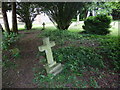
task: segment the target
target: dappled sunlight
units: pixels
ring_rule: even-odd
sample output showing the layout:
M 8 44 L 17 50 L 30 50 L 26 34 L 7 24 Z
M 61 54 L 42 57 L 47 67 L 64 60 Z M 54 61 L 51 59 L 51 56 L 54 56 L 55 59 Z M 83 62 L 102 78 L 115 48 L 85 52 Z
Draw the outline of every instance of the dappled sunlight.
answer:
M 110 32 L 111 30 L 110 35 L 114 36 L 118 36 L 119 32 L 118 34 L 119 27 L 118 29 L 118 23 L 120 22 L 116 21 L 113 21 L 111 24 Z

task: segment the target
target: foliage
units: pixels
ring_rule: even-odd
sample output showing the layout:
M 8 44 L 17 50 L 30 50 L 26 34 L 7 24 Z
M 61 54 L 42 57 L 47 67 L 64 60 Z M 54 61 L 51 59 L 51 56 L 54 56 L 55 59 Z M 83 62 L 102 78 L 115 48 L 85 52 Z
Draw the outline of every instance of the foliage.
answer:
M 119 50 L 118 41 L 118 37 L 108 36 L 95 35 L 87 34 L 81 34 L 75 33 L 68 31 L 52 30 L 46 30 L 48 31 L 43 31 L 39 36 L 40 38 L 45 37 L 50 37 L 50 40 L 55 41 L 57 46 L 60 49 L 58 49 L 52 52 L 56 53 L 53 55 L 55 55 L 55 59 L 58 60 L 63 60 L 59 62 L 62 62 L 63 64 L 64 60 L 68 59 L 69 60 L 74 59 L 78 60 L 79 58 L 81 61 L 81 56 L 83 55 L 83 59 L 90 60 L 88 59 L 86 58 L 93 57 L 94 59 L 92 60 L 96 59 L 94 57 L 98 58 L 99 57 L 103 57 L 103 60 L 102 60 L 104 63 L 104 58 L 105 58 L 109 57 L 108 61 L 114 68 L 114 70 L 118 70 L 119 66 L 120 66 L 119 63 L 118 56 Z M 95 47 L 89 48 L 90 47 L 85 45 L 87 44 L 85 42 L 89 41 L 88 40 L 91 42 L 92 45 L 93 41 L 95 45 L 96 43 L 100 44 L 100 45 L 96 47 L 101 48 L 96 50 Z M 77 45 L 78 46 L 84 46 L 86 47 L 76 47 L 76 43 Z M 89 56 L 87 56 L 83 54 L 82 55 L 82 52 L 88 55 Z M 71 43 L 68 43 L 66 46 L 66 42 L 69 42 Z M 105 55 L 101 55 L 103 54 L 104 51 L 105 53 Z M 82 43 L 78 43 L 79 40 Z M 69 57 L 69 58 L 67 57 L 68 55 Z M 65 47 L 63 48 L 60 47 Z M 80 52 L 78 53 L 75 52 Z M 90 61 L 88 62 L 91 63 Z M 95 55 L 92 55 L 93 54 Z M 69 59 L 70 58 L 72 59 Z
M 88 66 L 94 67 L 98 67 L 103 68 L 104 66 L 102 59 L 102 57 L 96 53 L 92 49 L 84 47 L 68 47 L 64 48 L 61 48 L 57 50 L 54 51 L 54 56 L 55 60 L 64 64 L 65 64 L 65 65 L 68 70 L 72 70 L 74 73 L 74 71 L 77 72 L 83 67 L 90 67 Z
M 19 2 L 21 3 L 17 3 L 17 14 L 20 16 L 18 17 L 20 21 L 25 23 L 25 28 L 28 30 L 32 28 L 32 24 L 35 18 L 38 14 L 38 10 L 36 4 L 34 4 L 27 2 Z
M 99 40 L 101 43 L 100 50 L 97 51 L 99 52 L 108 58 L 108 61 L 106 61 L 112 65 L 112 69 L 115 69 L 113 70 L 118 71 L 120 69 L 120 65 L 119 56 L 120 52 L 118 51 L 120 51 L 119 42 L 120 37 L 108 37 L 108 39 L 104 39 L 104 38 Z
M 119 50 L 118 41 L 118 37 L 113 37 L 108 35 L 104 36 L 99 35 L 83 34 L 76 33 L 68 31 L 56 30 L 50 28 L 40 32 L 39 38 L 46 37 L 50 37 L 50 41 L 55 41 L 56 45 L 56 46 L 52 48 L 54 60 L 58 62 L 58 63 L 62 63 L 63 67 L 63 69 L 61 73 L 54 77 L 50 74 L 47 75 L 44 68 L 42 69 L 38 68 L 37 72 L 35 72 L 34 77 L 35 77 L 33 81 L 39 85 L 39 88 L 69 88 L 73 87 L 82 88 L 92 87 L 93 88 L 99 88 L 101 87 L 99 81 L 99 80 L 104 81 L 105 76 L 106 75 L 101 72 L 107 72 L 107 71 L 111 73 L 111 71 L 116 72 L 114 71 L 119 70 L 119 66 L 118 54 Z M 97 47 L 93 46 L 92 47 L 86 46 L 88 45 L 87 40 L 90 40 L 90 43 L 94 42 L 94 44 L 99 44 Z M 40 64 L 44 64 L 43 65 L 46 63 L 46 59 L 44 58 L 45 59 L 40 59 Z M 45 56 L 45 53 L 43 52 L 39 52 L 40 57 L 41 56 Z M 65 45 L 65 42 L 71 42 L 67 45 Z M 78 43 L 79 40 L 82 43 Z M 77 44 L 77 46 L 74 45 Z M 109 73 L 105 74 L 108 75 L 108 74 Z
M 2 60 L 3 58 L 2 63 L 4 69 L 8 69 L 13 68 L 13 69 L 17 67 L 17 65 L 16 65 L 14 60 L 15 60 L 20 57 L 20 50 L 17 48 L 12 48 L 14 49 L 6 50 L 7 51 L 3 50 Z
M 91 16 L 87 18 L 84 22 L 83 29 L 84 29 L 86 33 L 97 34 L 101 35 L 105 35 L 111 32 L 108 30 L 110 27 L 111 19 L 112 21 L 111 17 L 103 14 L 102 14 L 95 16 Z
M 8 50 L 6 49 L 10 48 L 11 44 L 14 44 L 19 38 L 16 33 L 11 33 L 9 34 L 5 32 L 4 31 L 3 36 L 2 49 L 4 50 Z
M 120 1 L 118 2 L 111 2 L 112 6 L 114 6 L 114 8 L 112 10 L 112 15 L 114 20 L 120 20 Z
M 10 68 L 8 69 L 12 68 L 14 69 L 14 67 L 15 69 L 17 65 L 13 62 L 9 60 L 6 59 L 6 60 L 2 62 L 2 65 L 4 69 Z
M 111 2 L 92 2 L 89 6 L 88 10 L 90 11 L 94 10 L 97 16 L 98 13 L 99 14 L 108 14 L 112 13 L 112 10 L 114 7 Z
M 50 37 L 50 40 L 56 41 L 57 46 L 58 45 L 62 45 L 60 46 L 64 45 L 65 40 L 66 41 L 71 41 L 76 39 L 80 39 L 81 37 L 79 34 L 70 32 L 69 31 L 57 30 L 48 30 L 43 32 L 38 36 L 42 38 L 45 37 Z M 59 39 L 59 40 L 58 41 L 58 39 Z
M 94 10 L 97 16 L 97 14 L 111 14 L 114 20 L 116 20 L 120 19 L 119 16 L 120 18 L 119 14 L 120 16 L 119 12 L 120 14 L 120 2 L 91 2 L 93 3 L 89 3 L 87 4 L 88 8 L 87 10 L 90 11 Z
M 5 69 L 10 68 L 8 69 L 13 68 L 17 67 L 16 66 L 16 64 L 12 61 L 15 59 L 20 57 L 20 50 L 18 48 L 12 47 L 16 45 L 15 44 L 18 40 L 19 38 L 17 34 L 16 33 L 12 33 L 8 34 L 7 32 L 4 32 L 3 35 L 2 47 L 3 51 L 2 54 L 3 52 L 2 59 L 3 59 L 2 62 L 3 60 L 2 64 L 4 68 Z
M 70 27 L 71 21 L 73 18 L 77 13 L 77 11 L 81 10 L 82 8 L 83 3 L 80 3 L 76 2 L 78 3 L 74 2 L 75 3 L 71 2 L 73 3 L 65 2 L 53 2 L 49 3 L 45 3 L 44 8 L 44 12 L 48 15 L 50 19 L 57 28 L 61 30 L 65 30 L 68 29 L 69 25 Z
M 53 77 L 51 74 L 48 74 L 47 76 L 42 73 L 37 73 L 33 76 L 35 76 L 34 81 L 34 82 L 38 83 L 40 87 L 38 88 L 68 88 L 72 87 L 85 88 L 87 87 L 88 83 L 85 81 L 78 80 L 76 76 L 73 74 L 69 75 L 68 71 L 66 70 L 62 71 L 59 75 Z

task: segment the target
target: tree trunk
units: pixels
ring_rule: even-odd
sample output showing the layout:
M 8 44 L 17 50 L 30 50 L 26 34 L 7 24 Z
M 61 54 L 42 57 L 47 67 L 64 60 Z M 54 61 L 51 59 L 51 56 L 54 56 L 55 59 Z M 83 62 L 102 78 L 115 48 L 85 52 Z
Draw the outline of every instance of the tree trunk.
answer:
M 10 30 L 9 26 L 8 19 L 6 11 L 5 4 L 6 3 L 2 2 L 2 11 L 3 19 L 6 31 L 9 33 L 7 34 L 10 34 Z
M 4 31 L 1 24 L 0 25 L 0 31 L 1 29 L 3 33 Z
M 85 10 L 85 13 L 84 16 L 85 14 L 84 19 L 86 19 L 87 18 L 88 10 Z
M 25 27 L 28 31 L 29 30 L 32 28 L 32 23 L 29 18 L 28 18 L 25 23 Z
M 16 10 L 16 2 L 11 2 L 12 6 L 12 30 L 14 33 L 18 33 L 17 21 Z

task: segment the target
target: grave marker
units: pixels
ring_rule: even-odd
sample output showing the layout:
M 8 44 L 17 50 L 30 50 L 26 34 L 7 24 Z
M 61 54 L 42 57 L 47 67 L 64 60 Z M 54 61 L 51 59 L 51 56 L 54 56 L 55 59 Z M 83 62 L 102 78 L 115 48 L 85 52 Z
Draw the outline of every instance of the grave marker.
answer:
M 43 21 L 43 25 L 42 23 L 43 27 L 42 30 L 46 29 L 45 28 L 45 23 Z
M 51 47 L 55 46 L 55 42 L 51 41 L 49 41 L 49 37 L 45 38 L 43 40 L 43 45 L 38 47 L 40 49 L 38 50 L 42 52 L 45 51 L 47 59 L 47 64 L 45 66 L 47 73 L 51 74 L 56 75 L 62 71 L 62 67 L 61 63 L 55 63 L 57 62 L 53 60 L 53 56 L 52 52 Z

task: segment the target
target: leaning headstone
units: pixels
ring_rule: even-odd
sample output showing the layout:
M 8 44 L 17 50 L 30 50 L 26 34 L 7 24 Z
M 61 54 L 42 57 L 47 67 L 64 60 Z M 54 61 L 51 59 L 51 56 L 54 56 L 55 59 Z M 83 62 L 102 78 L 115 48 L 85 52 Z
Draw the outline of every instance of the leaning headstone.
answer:
M 55 46 L 55 42 L 51 41 L 49 41 L 49 37 L 47 37 L 43 39 L 43 45 L 38 47 L 40 49 L 38 50 L 42 52 L 45 51 L 47 59 L 47 65 L 46 63 L 45 68 L 48 74 L 51 74 L 56 75 L 62 71 L 62 67 L 61 63 L 55 63 L 57 62 L 53 60 L 53 56 L 52 52 L 51 47 Z

